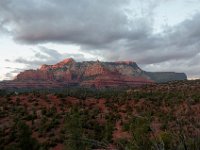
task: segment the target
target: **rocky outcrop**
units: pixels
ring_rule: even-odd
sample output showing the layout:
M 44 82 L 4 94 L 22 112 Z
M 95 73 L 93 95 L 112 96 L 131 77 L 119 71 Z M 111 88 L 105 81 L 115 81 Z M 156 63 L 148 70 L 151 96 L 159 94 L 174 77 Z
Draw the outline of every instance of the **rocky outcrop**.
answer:
M 100 88 L 107 87 L 129 86 L 130 87 L 134 86 L 138 86 L 146 84 L 151 84 L 155 82 L 163 82 L 175 80 L 183 80 L 187 79 L 186 75 L 181 73 L 158 73 L 146 72 L 140 69 L 136 63 L 132 61 L 103 62 L 97 61 L 91 61 L 77 62 L 71 58 L 62 61 L 54 65 L 42 65 L 39 69 L 35 70 L 29 70 L 19 73 L 14 81 L 0 83 L 0 88 L 8 86 L 9 87 L 42 87 L 62 87 L 70 85 L 75 85 Z
M 45 64 L 41 66 L 39 70 L 42 71 L 56 70 L 62 68 L 62 69 L 67 68 L 75 63 L 77 63 L 71 58 L 67 58 L 69 59 L 66 59 L 54 65 L 47 65 Z

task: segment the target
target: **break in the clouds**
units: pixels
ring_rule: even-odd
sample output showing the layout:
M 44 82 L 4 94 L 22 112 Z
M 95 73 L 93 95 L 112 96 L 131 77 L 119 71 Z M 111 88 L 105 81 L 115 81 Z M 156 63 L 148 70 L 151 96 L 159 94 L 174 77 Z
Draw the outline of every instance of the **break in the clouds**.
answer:
M 178 71 L 185 72 L 191 77 L 200 75 L 197 70 L 200 66 L 199 56 L 200 54 L 200 12 L 196 8 L 200 7 L 200 2 L 196 0 L 160 0 L 159 2 L 155 0 L 61 0 L 57 1 L 53 0 L 5 0 L 0 2 L 0 24 L 2 33 L 9 33 L 15 42 L 22 44 L 40 45 L 46 43 L 60 43 L 68 45 L 72 44 L 80 46 L 80 51 L 89 53 L 100 57 L 104 60 L 112 61 L 117 60 L 134 60 L 147 70 L 160 71 Z M 58 51 L 43 47 L 35 53 L 32 59 L 25 59 L 23 56 L 12 61 L 34 66 L 45 63 L 51 64 L 63 59 L 63 56 L 69 56 L 69 54 L 65 55 L 60 54 Z M 84 55 L 78 54 L 75 56 L 70 55 L 80 60 L 85 60 Z M 163 8 L 166 12 L 162 24 L 159 15 L 163 13 Z M 185 18 L 177 16 L 179 11 L 185 14 Z M 171 18 L 176 17 L 176 19 Z
M 25 68 L 30 69 L 38 68 L 40 65 L 45 64 L 53 64 L 57 63 L 61 60 L 62 60 L 66 58 L 73 58 L 77 60 L 84 61 L 86 59 L 83 54 L 77 54 L 63 53 L 59 53 L 58 51 L 51 49 L 49 49 L 45 47 L 39 47 L 39 50 L 34 50 L 34 54 L 33 56 L 29 58 L 23 57 L 19 57 L 13 60 L 6 60 L 6 61 L 14 63 L 17 63 L 25 65 Z M 21 69 L 15 68 L 15 69 L 16 71 Z

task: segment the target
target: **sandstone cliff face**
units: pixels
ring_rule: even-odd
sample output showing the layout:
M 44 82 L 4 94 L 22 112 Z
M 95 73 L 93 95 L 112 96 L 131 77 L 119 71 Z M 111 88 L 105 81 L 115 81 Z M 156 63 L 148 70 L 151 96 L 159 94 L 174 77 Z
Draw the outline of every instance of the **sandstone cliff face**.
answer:
M 135 78 L 131 77 L 118 75 L 111 74 L 113 75 L 105 75 L 99 76 L 93 80 L 88 80 L 81 82 L 81 86 L 89 87 L 93 86 L 92 87 L 100 88 L 109 87 L 120 87 L 118 86 L 125 87 L 123 86 L 130 87 L 139 86 L 147 84 L 152 84 L 153 82 L 153 81 L 145 79 L 146 78 L 138 77 L 133 77 Z
M 87 66 L 85 70 L 84 71 L 84 76 L 87 77 L 93 76 L 105 74 L 110 72 L 99 63 L 94 63 L 94 64 Z
M 50 72 L 45 71 L 41 70 L 28 70 L 26 71 L 25 71 L 17 75 L 17 80 L 53 80 L 53 74 Z
M 77 85 L 81 86 L 101 88 L 106 87 L 131 86 L 137 86 L 147 84 L 151 84 L 155 82 L 162 82 L 176 80 L 182 80 L 187 79 L 186 75 L 173 73 L 152 73 L 141 70 L 135 62 L 131 61 L 106 62 L 92 61 L 76 62 L 71 58 L 62 61 L 54 65 L 42 65 L 39 69 L 35 70 L 29 70 L 19 73 L 14 81 L 9 82 L 7 86 L 24 87 L 31 87 L 32 83 L 34 88 L 36 86 L 49 87 L 53 87 L 55 84 L 55 87 L 62 87 L 68 85 Z M 6 83 L 3 84 L 6 85 Z

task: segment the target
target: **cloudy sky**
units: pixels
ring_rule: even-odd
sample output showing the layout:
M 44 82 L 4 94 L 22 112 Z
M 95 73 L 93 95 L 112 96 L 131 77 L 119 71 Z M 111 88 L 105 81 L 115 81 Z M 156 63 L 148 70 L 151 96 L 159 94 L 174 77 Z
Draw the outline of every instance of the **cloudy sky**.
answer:
M 200 78 L 200 1 L 198 0 L 58 0 L 0 0 L 0 80 L 12 79 L 18 72 L 31 68 L 36 68 L 42 64 L 53 64 L 67 57 L 71 57 L 78 61 L 89 60 L 115 61 L 118 60 L 129 60 L 136 61 L 142 69 L 150 71 L 168 71 L 185 72 L 189 78 Z

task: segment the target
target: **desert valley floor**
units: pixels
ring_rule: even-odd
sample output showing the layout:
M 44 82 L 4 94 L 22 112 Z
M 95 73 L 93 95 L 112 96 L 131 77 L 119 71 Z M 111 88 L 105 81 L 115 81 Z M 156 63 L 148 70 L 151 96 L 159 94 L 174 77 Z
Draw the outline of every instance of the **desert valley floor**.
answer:
M 12 92 L 4 90 L 0 90 L 0 149 L 4 150 L 23 149 L 39 149 L 43 150 L 50 149 L 54 150 L 71 149 L 124 149 L 133 149 L 139 150 L 144 149 L 191 149 L 198 150 L 200 147 L 200 80 L 193 81 L 184 81 L 172 82 L 164 84 L 157 84 L 125 89 L 104 89 L 98 90 L 83 88 L 68 88 L 60 90 L 48 89 L 49 90 L 18 91 Z

